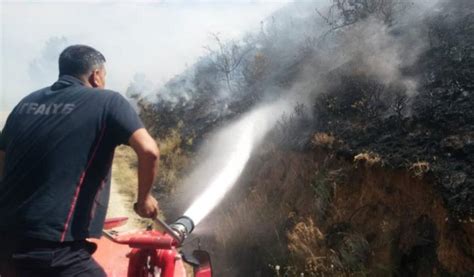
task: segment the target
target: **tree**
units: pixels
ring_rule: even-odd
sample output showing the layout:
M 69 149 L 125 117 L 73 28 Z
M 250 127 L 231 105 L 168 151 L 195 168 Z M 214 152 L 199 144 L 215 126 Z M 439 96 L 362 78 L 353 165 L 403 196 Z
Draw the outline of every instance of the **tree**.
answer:
M 204 47 L 209 51 L 212 62 L 219 72 L 223 74 L 228 90 L 232 91 L 231 81 L 233 73 L 239 66 L 246 55 L 252 48 L 250 47 L 242 47 L 232 40 L 228 43 L 223 43 L 217 34 L 211 34 L 213 38 L 217 44 L 217 51 L 207 46 L 208 47 Z
M 405 91 L 405 90 L 400 89 L 396 89 L 392 92 L 391 93 L 392 97 L 391 101 L 390 106 L 391 111 L 395 113 L 398 119 L 401 120 L 405 114 L 409 98 Z
M 334 31 L 354 24 L 371 16 L 379 19 L 389 26 L 394 25 L 395 15 L 406 10 L 410 3 L 406 0 L 333 0 L 333 3 L 330 7 L 326 15 L 317 10 L 316 11 L 324 20 L 328 25 L 330 27 L 328 31 L 322 35 L 322 39 L 328 34 Z

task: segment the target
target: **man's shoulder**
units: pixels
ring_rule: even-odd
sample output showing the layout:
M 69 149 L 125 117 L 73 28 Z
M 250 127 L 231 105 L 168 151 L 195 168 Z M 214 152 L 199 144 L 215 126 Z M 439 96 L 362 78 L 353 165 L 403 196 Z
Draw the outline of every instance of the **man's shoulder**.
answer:
M 108 96 L 106 97 L 118 98 L 116 97 L 120 98 L 123 98 L 123 95 L 120 93 L 116 91 L 112 90 L 103 89 L 102 93 L 106 95 Z
M 50 90 L 50 86 L 42 88 L 41 88 L 30 93 L 21 100 L 20 103 L 25 101 L 27 102 L 31 100 L 36 99 L 40 97 L 45 93 L 43 92 Z
M 87 88 L 92 92 L 94 92 L 97 97 L 108 99 L 122 98 L 123 96 L 118 92 L 113 90 L 105 89 L 91 88 Z
M 82 91 L 77 95 L 83 95 L 79 98 L 85 97 L 87 99 L 87 103 L 88 103 L 95 106 L 108 106 L 113 105 L 113 103 L 117 101 L 116 99 L 120 97 L 122 97 L 120 93 L 112 90 L 106 89 L 92 88 L 84 87 Z

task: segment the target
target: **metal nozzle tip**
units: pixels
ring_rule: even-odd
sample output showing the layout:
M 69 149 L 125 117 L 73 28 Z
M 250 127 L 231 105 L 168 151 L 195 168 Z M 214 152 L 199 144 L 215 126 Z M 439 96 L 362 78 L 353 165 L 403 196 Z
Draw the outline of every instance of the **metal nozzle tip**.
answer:
M 180 216 L 174 223 L 170 224 L 170 226 L 180 239 L 180 243 L 182 243 L 186 238 L 193 230 L 194 228 L 194 224 L 192 220 L 189 217 L 185 216 Z

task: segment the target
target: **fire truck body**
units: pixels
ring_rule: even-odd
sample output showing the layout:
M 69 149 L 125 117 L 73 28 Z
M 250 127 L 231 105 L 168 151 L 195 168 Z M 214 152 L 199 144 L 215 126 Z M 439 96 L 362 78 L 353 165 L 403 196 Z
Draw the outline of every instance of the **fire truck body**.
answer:
M 127 218 L 115 218 L 106 220 L 103 238 L 91 240 L 97 244 L 98 248 L 93 257 L 104 269 L 109 277 L 181 277 L 192 276 L 186 273 L 183 256 L 179 253 L 177 249 L 187 235 L 193 228 L 186 230 L 186 234 L 182 235 L 182 240 L 178 240 L 176 234 L 170 235 L 166 231 L 161 232 L 156 230 L 143 230 L 121 233 L 109 229 L 122 225 L 126 222 Z M 212 272 L 209 257 L 206 251 L 196 250 L 193 254 L 193 276 L 197 277 L 212 277 Z M 170 230 L 175 227 L 166 226 Z

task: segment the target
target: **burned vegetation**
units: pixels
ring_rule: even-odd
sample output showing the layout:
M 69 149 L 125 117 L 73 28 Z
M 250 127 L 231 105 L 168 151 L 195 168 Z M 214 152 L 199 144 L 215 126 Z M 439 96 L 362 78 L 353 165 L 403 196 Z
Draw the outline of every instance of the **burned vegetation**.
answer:
M 212 249 L 218 276 L 323 276 L 471 276 L 474 271 L 474 79 L 474 5 L 472 1 L 443 1 L 427 8 L 408 1 L 332 0 L 329 9 L 307 5 L 304 9 L 286 8 L 262 23 L 260 30 L 240 41 L 223 42 L 215 35 L 216 45 L 192 68 L 172 80 L 157 92 L 157 99 L 142 98 L 135 94 L 144 121 L 165 149 L 156 192 L 162 199 L 169 216 L 177 214 L 173 195 L 180 180 L 194 164 L 193 155 L 209 133 L 262 103 L 285 97 L 295 102 L 293 111 L 284 115 L 253 156 L 244 173 L 217 211 L 213 212 L 202 224 L 210 227 L 202 242 Z
M 330 133 L 339 139 L 338 151 L 350 158 L 364 151 L 374 152 L 382 157 L 384 165 L 390 168 L 402 168 L 414 171 L 417 176 L 433 177 L 437 187 L 453 215 L 462 219 L 473 217 L 474 189 L 473 169 L 474 155 L 474 98 L 473 94 L 474 82 L 472 77 L 474 72 L 474 20 L 472 12 L 449 10 L 426 19 L 426 31 L 429 39 L 427 48 L 410 67 L 400 69 L 402 73 L 411 78 L 415 77 L 418 83 L 416 92 L 410 92 L 408 88 L 401 84 L 385 84 L 379 80 L 357 73 L 357 65 L 346 65 L 343 71 L 330 73 L 331 83 L 338 85 L 331 86 L 328 91 L 319 96 L 314 107 L 317 131 Z

